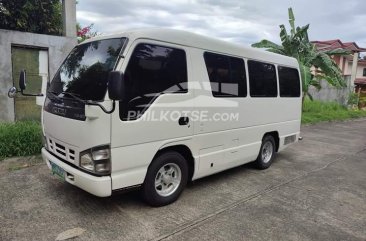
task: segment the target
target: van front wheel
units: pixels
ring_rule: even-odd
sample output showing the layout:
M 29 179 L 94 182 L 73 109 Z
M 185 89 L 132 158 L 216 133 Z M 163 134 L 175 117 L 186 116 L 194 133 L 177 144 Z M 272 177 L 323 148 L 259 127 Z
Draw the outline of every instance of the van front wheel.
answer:
M 264 169 L 268 168 L 272 164 L 276 151 L 276 146 L 274 138 L 270 135 L 267 135 L 263 138 L 261 146 L 260 151 L 256 160 L 255 163 L 258 169 Z
M 173 151 L 169 151 L 162 154 L 155 158 L 148 169 L 143 186 L 142 190 L 143 198 L 149 205 L 154 206 L 163 206 L 171 203 L 175 201 L 179 196 L 185 187 L 187 183 L 188 175 L 188 168 L 187 163 L 185 159 L 182 155 L 178 153 Z

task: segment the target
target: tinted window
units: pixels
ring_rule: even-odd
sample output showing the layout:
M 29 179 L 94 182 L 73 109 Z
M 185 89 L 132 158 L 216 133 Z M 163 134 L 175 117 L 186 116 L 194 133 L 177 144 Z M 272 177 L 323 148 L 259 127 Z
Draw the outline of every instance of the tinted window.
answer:
M 244 97 L 247 95 L 246 78 L 244 61 L 243 59 L 205 52 L 204 56 L 205 62 L 211 86 L 213 97 Z
M 275 66 L 271 64 L 265 63 L 249 60 L 248 63 L 249 80 L 250 86 L 250 95 L 253 97 L 277 97 L 277 86 Z
M 283 67 L 279 66 L 278 69 L 279 80 L 280 90 L 280 96 L 283 97 L 300 97 L 300 82 L 298 70 L 293 68 Z
M 144 112 L 159 95 L 166 93 L 187 93 L 187 72 L 186 55 L 184 50 L 149 44 L 138 44 L 132 54 L 125 72 L 125 76 L 127 93 L 126 100 L 120 104 L 120 116 L 122 120 L 139 118 Z
M 116 39 L 108 39 L 90 42 L 76 46 L 63 63 L 51 83 L 49 91 L 51 91 L 58 95 L 62 92 L 67 92 L 72 93 L 85 100 L 93 100 L 98 101 L 103 100 L 106 93 L 108 73 L 113 69 L 118 56 L 125 41 L 125 38 L 120 38 Z

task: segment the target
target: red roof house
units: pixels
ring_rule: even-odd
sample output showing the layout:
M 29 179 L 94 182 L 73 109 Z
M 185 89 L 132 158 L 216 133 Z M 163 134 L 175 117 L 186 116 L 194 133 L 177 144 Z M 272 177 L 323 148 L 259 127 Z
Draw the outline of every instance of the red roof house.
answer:
M 355 42 L 343 42 L 338 39 L 333 40 L 321 41 L 312 41 L 313 45 L 314 43 L 319 52 L 320 51 L 332 50 L 341 48 L 342 49 L 350 50 L 352 54 L 345 56 L 333 56 L 334 61 L 337 63 L 342 72 L 342 74 L 346 79 L 350 79 L 351 83 L 350 82 L 351 86 L 356 85 L 365 85 L 366 89 L 366 59 L 359 59 L 359 53 L 366 52 L 366 48 L 362 48 L 358 46 Z M 355 72 L 352 76 L 352 68 Z

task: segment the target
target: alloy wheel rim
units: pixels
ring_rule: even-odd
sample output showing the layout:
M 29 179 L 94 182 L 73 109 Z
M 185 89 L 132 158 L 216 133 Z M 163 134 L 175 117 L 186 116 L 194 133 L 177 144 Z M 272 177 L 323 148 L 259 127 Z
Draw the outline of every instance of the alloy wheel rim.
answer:
M 262 154 L 262 159 L 264 163 L 268 163 L 271 159 L 273 154 L 273 146 L 271 142 L 267 141 L 263 146 L 261 156 Z
M 155 189 L 157 193 L 161 196 L 166 197 L 172 195 L 178 188 L 181 182 L 182 176 L 180 167 L 177 164 L 173 163 L 168 163 L 161 167 L 157 173 L 155 179 Z

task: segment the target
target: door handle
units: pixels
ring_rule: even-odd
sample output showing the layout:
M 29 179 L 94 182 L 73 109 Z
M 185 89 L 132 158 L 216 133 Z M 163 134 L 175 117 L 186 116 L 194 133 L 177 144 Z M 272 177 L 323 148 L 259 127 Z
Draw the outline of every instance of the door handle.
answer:
M 178 121 L 179 125 L 187 125 L 189 122 L 189 118 L 187 117 L 180 117 Z

